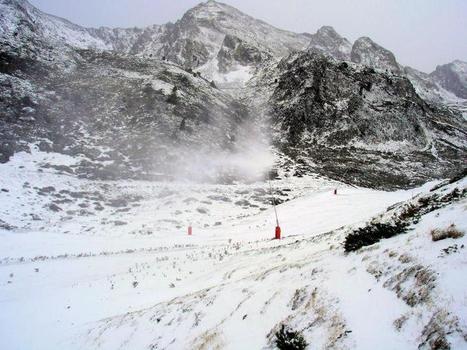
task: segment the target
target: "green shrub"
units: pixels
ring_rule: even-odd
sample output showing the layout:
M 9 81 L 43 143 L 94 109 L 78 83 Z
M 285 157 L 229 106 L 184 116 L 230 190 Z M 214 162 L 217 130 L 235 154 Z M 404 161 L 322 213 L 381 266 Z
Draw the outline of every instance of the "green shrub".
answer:
M 276 346 L 281 350 L 305 350 L 308 345 L 303 336 L 300 332 L 291 330 L 284 325 L 282 325 L 280 330 L 276 332 Z

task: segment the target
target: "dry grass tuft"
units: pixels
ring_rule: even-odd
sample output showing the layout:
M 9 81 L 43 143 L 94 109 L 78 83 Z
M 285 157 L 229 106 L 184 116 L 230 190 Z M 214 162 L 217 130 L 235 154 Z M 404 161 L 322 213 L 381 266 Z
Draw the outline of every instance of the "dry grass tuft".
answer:
M 456 228 L 454 224 L 451 224 L 448 228 L 444 229 L 435 229 L 430 232 L 433 241 L 437 241 L 449 238 L 451 238 L 455 239 L 460 238 L 464 236 L 464 232 L 461 231 Z

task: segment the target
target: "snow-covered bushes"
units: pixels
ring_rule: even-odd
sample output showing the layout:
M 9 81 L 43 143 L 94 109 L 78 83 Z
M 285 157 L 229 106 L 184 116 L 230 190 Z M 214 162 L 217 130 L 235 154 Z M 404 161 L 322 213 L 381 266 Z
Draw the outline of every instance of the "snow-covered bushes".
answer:
M 407 224 L 400 222 L 393 224 L 378 223 L 374 223 L 358 229 L 354 231 L 346 237 L 344 244 L 345 251 L 349 252 L 357 250 L 365 246 L 371 245 L 378 242 L 384 238 L 389 238 L 405 232 L 407 227 Z
M 464 173 L 435 187 L 428 193 L 419 195 L 407 202 L 390 207 L 386 212 L 375 218 L 365 226 L 350 233 L 346 238 L 344 242 L 344 248 L 346 252 L 356 251 L 362 247 L 374 244 L 385 238 L 390 238 L 394 236 L 405 232 L 409 226 L 418 222 L 422 216 L 460 200 L 467 196 L 467 189 L 458 187 L 453 185 L 463 179 Z M 462 232 L 458 232 L 455 228 L 451 227 L 445 230 L 433 230 L 431 234 L 434 241 L 450 237 L 457 238 L 464 236 Z

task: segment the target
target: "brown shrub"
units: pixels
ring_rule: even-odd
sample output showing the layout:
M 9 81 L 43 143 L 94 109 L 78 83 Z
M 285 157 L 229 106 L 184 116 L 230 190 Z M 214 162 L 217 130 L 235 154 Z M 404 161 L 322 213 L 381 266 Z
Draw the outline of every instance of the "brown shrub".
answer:
M 460 238 L 464 236 L 464 232 L 461 231 L 456 228 L 454 224 L 451 224 L 448 228 L 444 229 L 435 229 L 431 231 L 432 241 L 437 241 L 442 240 L 448 238 L 453 238 L 455 239 Z

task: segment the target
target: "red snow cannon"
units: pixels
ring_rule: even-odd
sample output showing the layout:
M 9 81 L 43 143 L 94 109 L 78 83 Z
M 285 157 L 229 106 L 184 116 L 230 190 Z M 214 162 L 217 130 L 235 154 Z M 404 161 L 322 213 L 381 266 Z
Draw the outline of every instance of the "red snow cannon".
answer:
M 281 230 L 280 226 L 276 226 L 275 231 L 275 239 L 280 240 L 281 238 Z

